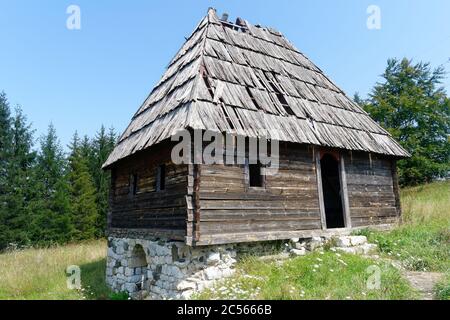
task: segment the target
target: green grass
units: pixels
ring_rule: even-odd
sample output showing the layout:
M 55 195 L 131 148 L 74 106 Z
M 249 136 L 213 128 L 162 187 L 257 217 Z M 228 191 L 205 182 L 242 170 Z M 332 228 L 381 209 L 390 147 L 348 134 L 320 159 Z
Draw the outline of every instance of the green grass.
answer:
M 367 236 L 370 242 L 377 243 L 382 253 L 394 259 L 401 260 L 405 268 L 414 271 L 428 271 L 445 272 L 450 270 L 450 182 L 441 182 L 413 188 L 402 190 L 403 224 L 390 232 L 377 232 L 365 230 L 359 233 Z
M 297 300 L 326 299 L 337 300 L 354 299 L 358 300 L 375 299 L 397 300 L 402 299 L 415 299 L 417 295 L 400 275 L 399 271 L 386 262 L 376 261 L 356 256 L 327 251 L 322 253 L 316 252 L 306 256 L 288 260 L 282 266 L 275 262 L 270 263 L 264 262 L 252 257 L 247 258 L 240 262 L 238 274 L 234 277 L 219 284 L 195 297 L 197 299 L 242 299 Z M 367 285 L 369 278 L 373 273 L 370 268 L 375 266 L 380 272 L 380 287 L 370 290 Z
M 75 245 L 61 246 L 45 249 L 29 249 L 5 253 L 0 255 L 0 299 L 29 300 L 70 300 L 93 299 L 107 299 L 111 297 L 111 293 L 105 284 L 106 250 L 106 241 L 94 241 Z M 66 268 L 72 265 L 80 266 L 82 290 L 72 290 L 67 288 L 67 281 Z
M 450 300 L 450 270 L 443 279 L 436 285 L 435 290 L 435 296 L 440 300 Z

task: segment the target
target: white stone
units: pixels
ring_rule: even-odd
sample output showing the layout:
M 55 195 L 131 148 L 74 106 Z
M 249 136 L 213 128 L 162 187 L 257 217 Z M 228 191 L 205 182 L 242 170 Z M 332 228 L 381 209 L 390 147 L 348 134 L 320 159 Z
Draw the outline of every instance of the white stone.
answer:
M 294 243 L 298 243 L 300 240 L 300 238 L 291 238 L 290 241 Z
M 307 245 L 303 242 L 299 242 L 294 244 L 295 249 L 299 249 L 300 250 L 305 248 L 306 246 Z
M 350 238 L 351 237 L 346 236 L 336 237 L 336 246 L 342 248 L 349 247 L 353 246 L 352 245 Z
M 189 291 L 184 291 L 181 295 L 182 300 L 189 300 L 192 296 L 194 293 L 194 291 L 192 290 L 187 290 Z
M 210 265 L 214 265 L 218 264 L 221 260 L 221 258 L 220 253 L 212 252 L 214 253 L 210 253 L 207 258 L 207 264 Z
M 367 243 L 367 237 L 365 236 L 351 236 L 350 239 L 351 244 L 354 246 L 363 245 Z
M 180 291 L 191 290 L 195 290 L 197 286 L 195 282 L 187 281 L 183 281 L 179 283 L 178 283 L 176 287 L 176 289 Z
M 378 246 L 374 244 L 366 243 L 361 246 L 364 254 L 368 255 L 373 254 L 378 252 Z
M 215 267 L 210 267 L 204 270 L 205 276 L 207 280 L 214 280 L 219 279 L 222 277 L 222 273 L 219 268 Z
M 323 246 L 323 242 L 321 237 L 313 237 L 309 242 L 308 240 L 307 246 L 310 251 L 313 251 Z
M 358 247 L 337 247 L 336 249 L 339 251 L 344 252 L 350 254 L 363 254 L 363 251 L 361 247 L 357 246 Z
M 304 248 L 300 248 L 302 249 L 292 249 L 291 248 L 290 253 L 296 256 L 302 256 L 306 255 L 306 249 Z
M 236 270 L 234 269 L 226 269 L 222 271 L 222 277 L 226 278 L 229 277 L 233 276 L 235 274 Z

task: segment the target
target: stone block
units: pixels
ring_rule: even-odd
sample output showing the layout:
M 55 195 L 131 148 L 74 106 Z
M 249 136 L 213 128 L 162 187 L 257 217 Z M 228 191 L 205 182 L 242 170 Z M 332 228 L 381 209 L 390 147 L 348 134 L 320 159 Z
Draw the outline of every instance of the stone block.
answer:
M 342 248 L 349 247 L 353 246 L 352 245 L 350 238 L 351 237 L 345 236 L 340 236 L 342 237 L 337 237 L 335 241 L 336 242 L 336 246 Z
M 222 273 L 220 269 L 216 267 L 210 267 L 204 270 L 204 272 L 205 276 L 207 280 L 216 280 L 221 278 L 222 277 Z
M 180 291 L 191 290 L 195 290 L 197 287 L 196 283 L 194 282 L 189 281 L 185 280 L 186 281 L 182 281 L 176 285 L 176 289 Z
M 129 277 L 130 276 L 134 275 L 134 269 L 132 268 L 126 267 L 124 271 L 125 276 Z
M 221 257 L 220 253 L 216 252 L 211 252 L 213 253 L 208 254 L 207 259 L 206 261 L 208 265 L 216 265 L 221 261 Z
M 302 249 L 291 249 L 290 252 L 292 255 L 297 256 L 302 256 L 306 255 L 306 249 L 304 248 L 300 248 Z
M 353 246 L 357 246 L 367 244 L 367 237 L 365 236 L 352 236 L 350 237 L 350 241 L 352 245 Z
M 363 254 L 368 255 L 374 254 L 378 252 L 378 246 L 374 244 L 366 243 L 361 246 L 363 251 Z

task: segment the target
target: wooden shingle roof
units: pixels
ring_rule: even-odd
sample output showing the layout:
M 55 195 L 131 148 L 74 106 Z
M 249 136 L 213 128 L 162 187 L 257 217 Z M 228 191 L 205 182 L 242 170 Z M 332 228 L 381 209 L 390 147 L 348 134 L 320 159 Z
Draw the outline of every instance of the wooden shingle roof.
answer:
M 164 75 L 134 116 L 104 166 L 108 167 L 114 163 L 171 137 L 179 130 L 189 128 L 227 132 L 256 138 L 263 129 L 268 131 L 269 138 L 284 141 L 370 152 L 406 158 L 409 154 L 395 140 L 362 109 L 350 99 L 316 66 L 276 30 L 253 25 L 240 19 L 234 24 L 220 20 L 214 9 L 210 9 L 207 16 L 202 20 L 170 63 Z

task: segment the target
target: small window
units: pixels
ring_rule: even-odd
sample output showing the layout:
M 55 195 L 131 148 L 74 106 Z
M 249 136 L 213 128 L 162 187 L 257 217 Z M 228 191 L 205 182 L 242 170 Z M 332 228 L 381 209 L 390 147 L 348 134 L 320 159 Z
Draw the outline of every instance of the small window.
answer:
M 157 168 L 156 187 L 156 191 L 164 191 L 165 189 L 166 171 L 166 167 L 165 165 L 161 165 Z
M 132 174 L 130 177 L 130 190 L 132 195 L 136 195 L 138 192 L 138 175 L 136 174 Z
M 252 187 L 263 187 L 264 179 L 262 172 L 262 166 L 260 162 L 257 163 L 259 164 L 249 164 L 248 166 L 249 180 L 249 186 Z

